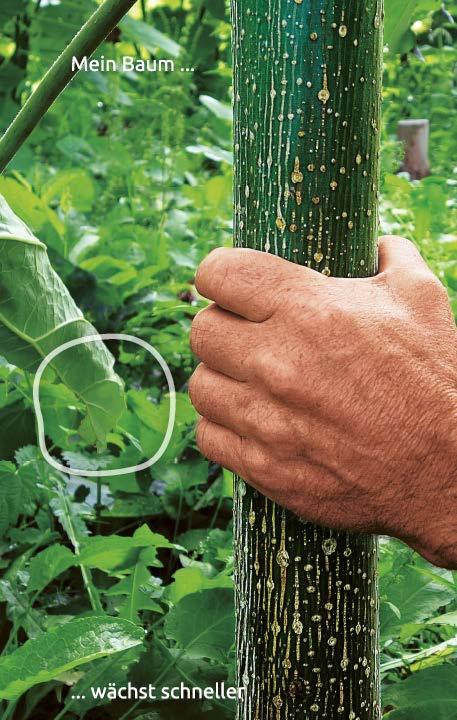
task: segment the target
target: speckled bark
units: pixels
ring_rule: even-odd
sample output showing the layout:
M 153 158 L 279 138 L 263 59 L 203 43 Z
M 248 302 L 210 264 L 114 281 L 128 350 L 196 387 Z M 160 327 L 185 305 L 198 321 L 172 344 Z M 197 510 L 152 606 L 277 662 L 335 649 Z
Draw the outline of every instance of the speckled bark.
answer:
M 328 275 L 367 276 L 376 272 L 377 203 L 383 0 L 270 0 L 232 0 L 233 29 L 235 141 L 235 244 L 278 254 Z M 235 548 L 238 663 L 239 684 L 246 687 L 245 699 L 238 705 L 238 720 L 294 720 L 299 718 L 373 720 L 380 716 L 379 704 L 376 563 L 376 541 L 372 538 L 337 533 L 307 524 L 270 502 L 237 479 L 235 486 Z

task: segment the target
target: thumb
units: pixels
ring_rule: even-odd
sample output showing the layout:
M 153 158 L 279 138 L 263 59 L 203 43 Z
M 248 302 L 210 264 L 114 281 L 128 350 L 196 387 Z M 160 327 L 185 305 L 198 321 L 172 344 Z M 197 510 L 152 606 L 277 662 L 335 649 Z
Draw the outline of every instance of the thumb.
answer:
M 380 238 L 378 244 L 379 272 L 385 272 L 389 270 L 407 269 L 412 270 L 416 270 L 421 269 L 430 271 L 415 245 L 404 237 L 387 235 Z

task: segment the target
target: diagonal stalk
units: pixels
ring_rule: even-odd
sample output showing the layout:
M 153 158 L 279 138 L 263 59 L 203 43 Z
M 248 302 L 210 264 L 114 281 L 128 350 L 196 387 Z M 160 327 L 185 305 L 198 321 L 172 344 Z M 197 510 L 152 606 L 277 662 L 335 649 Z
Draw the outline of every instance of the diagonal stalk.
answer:
M 134 4 L 137 0 L 106 0 L 92 15 L 47 72 L 36 89 L 23 106 L 3 136 L 0 141 L 0 172 L 3 172 L 11 160 L 55 100 L 78 71 L 72 68 L 72 59 L 76 58 L 79 62 L 83 57 L 89 57 Z

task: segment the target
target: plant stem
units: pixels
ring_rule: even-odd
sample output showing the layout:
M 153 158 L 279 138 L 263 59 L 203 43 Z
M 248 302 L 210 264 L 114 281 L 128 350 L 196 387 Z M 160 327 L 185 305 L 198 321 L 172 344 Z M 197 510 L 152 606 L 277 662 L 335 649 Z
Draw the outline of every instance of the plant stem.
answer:
M 72 514 L 65 488 L 61 482 L 56 483 L 56 489 L 66 521 L 63 525 L 69 539 L 73 546 L 76 557 L 80 555 L 80 543 L 77 530 L 74 523 Z M 82 564 L 80 564 L 80 570 L 92 609 L 96 612 L 102 614 L 104 613 L 103 607 L 99 595 L 98 591 L 93 581 L 90 569 Z
M 0 172 L 4 171 L 8 164 L 55 100 L 77 72 L 72 66 L 74 58 L 80 61 L 85 57 L 89 57 L 134 4 L 137 0 L 105 0 L 84 25 L 47 72 L 36 89 L 23 106 L 5 133 L 0 141 Z

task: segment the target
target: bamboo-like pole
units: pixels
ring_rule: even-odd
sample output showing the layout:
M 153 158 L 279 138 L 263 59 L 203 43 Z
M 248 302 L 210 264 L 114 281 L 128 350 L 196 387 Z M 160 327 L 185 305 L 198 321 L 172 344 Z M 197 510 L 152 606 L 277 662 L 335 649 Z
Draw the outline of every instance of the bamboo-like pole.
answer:
M 38 86 L 21 109 L 3 136 L 0 141 L 0 172 L 4 171 L 8 164 L 52 104 L 76 73 L 77 69 L 72 67 L 74 57 L 79 61 L 86 56 L 89 57 L 135 3 L 137 0 L 107 0 L 96 10 L 46 73 Z
M 377 195 L 378 189 L 383 7 L 382 0 L 232 0 L 233 34 L 235 172 L 234 183 L 235 245 L 274 253 L 330 276 L 365 277 L 376 273 Z M 236 479 L 234 521 L 238 681 L 246 690 L 236 712 L 239 720 L 338 720 L 374 720 L 379 717 L 377 547 L 375 538 L 333 531 L 305 523 Z

